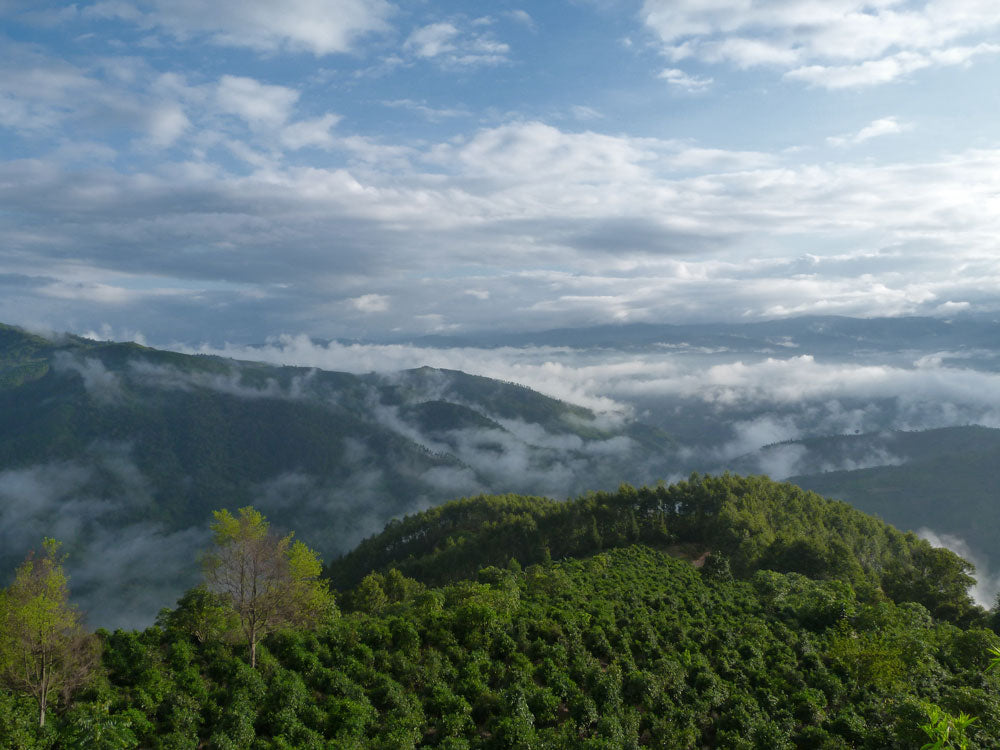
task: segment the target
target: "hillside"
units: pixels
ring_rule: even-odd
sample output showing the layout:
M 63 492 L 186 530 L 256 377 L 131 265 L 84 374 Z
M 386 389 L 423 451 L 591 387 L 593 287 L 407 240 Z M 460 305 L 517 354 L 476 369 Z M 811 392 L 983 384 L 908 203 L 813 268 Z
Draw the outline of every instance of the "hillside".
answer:
M 996 546 L 996 531 L 1000 526 L 1000 504 L 995 503 L 1000 489 L 1000 429 L 972 425 L 917 431 L 884 431 L 872 433 L 817 437 L 772 444 L 726 463 L 726 467 L 738 473 L 766 473 L 827 496 L 844 500 L 905 530 L 926 530 L 959 537 L 982 558 L 990 557 Z
M 133 623 L 149 622 L 164 599 L 170 600 L 194 580 L 193 552 L 203 543 L 205 522 L 211 509 L 255 504 L 327 556 L 342 552 L 395 517 L 460 495 L 491 491 L 540 492 L 562 498 L 590 487 L 612 487 L 624 478 L 640 481 L 665 473 L 674 445 L 665 433 L 637 424 L 599 420 L 588 410 L 552 399 L 518 385 L 452 371 L 422 368 L 389 375 L 359 375 L 179 354 L 131 344 L 100 342 L 68 336 L 50 340 L 5 325 L 0 332 L 0 566 L 10 570 L 38 537 L 48 533 L 66 540 L 77 591 L 86 609 L 103 613 L 102 625 L 121 624 L 114 613 L 128 608 Z
M 615 492 L 590 493 L 568 503 L 521 496 L 486 496 L 455 501 L 394 522 L 327 567 L 327 573 L 335 586 L 345 589 L 356 585 L 367 572 L 395 570 L 433 586 L 473 575 L 483 565 L 501 566 L 513 556 L 522 564 L 535 564 L 565 557 L 574 557 L 633 543 L 650 544 L 693 559 L 709 554 L 723 557 L 734 574 L 745 578 L 762 569 L 847 581 L 861 592 L 880 591 L 899 601 L 918 601 L 935 615 L 966 624 L 975 620 L 977 610 L 968 595 L 971 566 L 952 553 L 932 546 L 842 502 L 829 500 L 788 483 L 776 483 L 765 477 L 701 476 L 694 474 L 687 482 L 636 489 L 625 484 Z
M 979 553 L 991 557 L 996 545 L 996 529 L 1000 528 L 1000 435 L 1000 430 L 971 426 L 869 437 L 866 441 L 860 436 L 842 438 L 843 445 L 852 447 L 857 454 L 874 454 L 879 448 L 894 459 L 882 465 L 862 466 L 853 470 L 806 473 L 788 478 L 797 484 L 825 495 L 842 499 L 865 511 L 879 516 L 900 527 L 916 530 L 923 528 L 960 537 Z
M 397 522 L 330 567 L 335 579 L 356 581 L 339 592 L 341 611 L 315 629 L 277 633 L 263 643 L 257 670 L 246 665 L 246 646 L 226 636 L 203 598 L 189 596 L 145 632 L 101 632 L 102 676 L 41 732 L 32 725 L 32 702 L 0 689 L 0 744 L 40 747 L 101 731 L 121 748 L 392 748 L 622 748 L 788 750 L 803 748 L 915 748 L 926 742 L 927 704 L 975 714 L 968 748 L 991 748 L 1000 743 L 1000 675 L 987 671 L 987 647 L 1000 645 L 985 613 L 971 606 L 963 588 L 966 567 L 960 559 L 844 505 L 765 478 L 695 477 L 678 485 L 592 494 L 566 504 L 525 497 L 484 497 L 451 503 Z M 362 559 L 379 562 L 381 572 L 368 570 Z M 683 556 L 705 561 L 699 570 Z

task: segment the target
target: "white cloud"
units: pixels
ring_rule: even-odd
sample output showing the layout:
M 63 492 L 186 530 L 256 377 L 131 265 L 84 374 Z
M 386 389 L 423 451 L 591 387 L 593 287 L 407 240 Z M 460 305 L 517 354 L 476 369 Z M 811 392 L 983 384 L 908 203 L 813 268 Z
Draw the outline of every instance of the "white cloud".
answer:
M 264 84 L 254 79 L 242 76 L 224 75 L 219 81 L 216 91 L 216 102 L 222 111 L 239 117 L 252 127 L 258 126 L 275 127 L 282 125 L 287 121 L 299 97 L 299 91 L 283 86 Z
M 997 52 L 995 45 L 976 40 L 996 30 L 1000 22 L 995 6 L 976 0 L 830 0 L 819 4 L 810 0 L 787 0 L 773 3 L 744 0 L 645 0 L 641 15 L 647 27 L 662 40 L 664 53 L 673 60 L 692 58 L 711 63 L 728 62 L 740 68 L 768 66 L 786 70 L 787 77 L 830 88 L 884 84 L 926 67 L 968 63 L 976 55 Z
M 6 270 L 42 280 L 0 296 L 0 316 L 49 322 L 41 296 L 81 311 L 90 300 L 119 305 L 131 325 L 153 336 L 184 309 L 232 310 L 234 331 L 246 327 L 251 303 L 290 317 L 291 327 L 328 335 L 351 335 L 341 313 L 348 301 L 371 293 L 393 299 L 380 321 L 405 331 L 487 328 L 502 319 L 508 327 L 537 328 L 612 322 L 830 314 L 864 315 L 951 314 L 940 304 L 963 301 L 977 310 L 995 303 L 1000 274 L 996 245 L 1000 225 L 1000 150 L 980 149 L 930 158 L 921 163 L 789 163 L 787 155 L 710 148 L 690 142 L 564 130 L 542 122 L 511 122 L 443 142 L 403 145 L 335 133 L 335 115 L 299 121 L 294 90 L 242 79 L 197 87 L 170 85 L 192 125 L 174 143 L 203 149 L 187 160 L 150 170 L 77 169 L 46 158 L 0 164 L 0 198 L 9 209 L 0 220 L 6 239 Z M 216 92 L 229 88 L 228 108 L 264 124 L 247 129 L 242 118 L 220 116 Z M 234 172 L 210 153 L 223 147 L 247 161 L 249 172 Z M 872 138 L 906 123 L 885 117 L 850 137 Z M 313 145 L 331 152 L 314 157 L 304 166 L 281 151 Z M 260 90 L 262 105 L 254 111 L 246 100 Z M 107 318 L 87 318 L 80 327 L 96 327 Z M 483 290 L 487 300 L 463 294 L 465 289 Z
M 1000 591 L 1000 574 L 990 569 L 990 561 L 983 554 L 972 549 L 964 539 L 953 534 L 937 533 L 927 528 L 920 528 L 917 536 L 927 541 L 934 547 L 944 548 L 953 552 L 973 564 L 976 569 L 974 575 L 975 582 L 969 592 L 976 603 L 988 609 L 996 604 L 997 596 Z
M 422 27 L 413 31 L 405 42 L 404 47 L 419 57 L 430 58 L 455 50 L 454 40 L 459 34 L 458 29 L 451 23 L 441 22 Z
M 97 17 L 115 17 L 149 28 L 161 29 L 182 40 L 202 36 L 219 45 L 249 48 L 268 52 L 280 50 L 303 51 L 319 56 L 350 51 L 356 39 L 366 34 L 386 30 L 393 7 L 384 0 L 287 0 L 279 4 L 266 0 L 217 0 L 209 4 L 196 0 L 138 0 L 134 3 L 120 2 L 101 2 L 84 10 Z
M 575 105 L 570 108 L 571 115 L 577 120 L 582 121 L 589 121 L 603 119 L 605 114 L 594 108 L 584 105 Z
M 181 106 L 175 103 L 165 103 L 155 108 L 150 114 L 149 129 L 149 141 L 158 148 L 164 148 L 171 145 L 191 127 L 191 123 Z
M 506 62 L 510 51 L 510 46 L 493 38 L 489 32 L 464 31 L 451 22 L 437 22 L 414 29 L 405 42 L 403 48 L 411 54 L 422 59 L 433 60 L 448 67 L 470 67 L 483 65 L 490 66 Z
M 288 148 L 295 150 L 307 147 L 332 148 L 336 143 L 330 131 L 341 119 L 339 116 L 329 113 L 316 119 L 299 121 L 285 127 L 280 134 L 281 142 Z
M 437 122 L 446 119 L 458 117 L 467 117 L 471 114 L 468 110 L 461 108 L 441 108 L 429 106 L 426 102 L 420 102 L 410 99 L 400 99 L 382 102 L 385 106 L 393 108 L 407 109 L 419 113 L 431 122 Z
M 834 146 L 841 146 L 858 145 L 873 138 L 902 133 L 912 129 L 912 124 L 902 123 L 895 117 L 887 117 L 877 119 L 860 129 L 856 134 L 827 137 L 827 143 Z
M 389 297 L 377 294 L 365 294 L 350 300 L 350 302 L 355 309 L 364 313 L 374 313 L 385 312 L 389 309 L 390 303 Z
M 520 24 L 534 32 L 537 28 L 534 20 L 529 13 L 522 9 L 516 9 L 508 12 L 508 16 Z
M 659 75 L 660 78 L 664 79 L 671 85 L 691 92 L 703 91 L 712 85 L 714 79 L 688 75 L 682 70 L 674 68 L 669 68 L 662 71 Z

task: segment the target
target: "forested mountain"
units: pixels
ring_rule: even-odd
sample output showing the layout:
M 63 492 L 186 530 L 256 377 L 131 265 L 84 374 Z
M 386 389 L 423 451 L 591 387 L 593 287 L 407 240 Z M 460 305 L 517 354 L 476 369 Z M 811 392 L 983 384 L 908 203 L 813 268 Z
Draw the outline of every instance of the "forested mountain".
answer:
M 792 347 L 815 353 L 836 354 L 871 352 L 894 352 L 910 350 L 952 351 L 969 348 L 994 349 L 1000 333 L 1000 323 L 990 318 L 962 318 L 951 320 L 927 317 L 855 318 L 840 316 L 801 316 L 766 321 L 738 323 L 662 324 L 639 323 L 570 328 L 530 332 L 495 333 L 485 332 L 463 337 L 437 335 L 420 337 L 414 340 L 428 346 L 532 346 L 603 347 L 647 349 L 651 346 L 687 345 L 747 352 L 757 352 Z
M 965 591 L 968 565 L 959 558 L 838 502 L 759 477 L 695 477 L 675 485 L 592 493 L 567 503 L 517 496 L 486 496 L 449 503 L 397 522 L 329 566 L 340 607 L 315 626 L 273 633 L 259 645 L 257 668 L 249 667 L 246 643 L 228 629 L 219 601 L 195 590 L 143 632 L 99 632 L 101 664 L 89 685 L 57 703 L 44 729 L 37 727 L 37 707 L 28 696 L 0 690 L 0 747 L 269 748 L 621 748 L 789 750 L 803 748 L 918 748 L 930 738 L 921 728 L 936 711 L 973 714 L 967 748 L 992 748 L 1000 744 L 1000 675 L 988 669 L 990 648 L 1000 647 L 991 616 L 971 604 Z
M 842 499 L 867 512 L 875 514 L 896 525 L 913 529 L 927 528 L 939 534 L 957 535 L 982 554 L 992 556 L 996 547 L 1000 516 L 1000 430 L 974 426 L 968 426 L 908 433 L 902 432 L 865 436 L 849 436 L 833 439 L 805 443 L 810 451 L 819 455 L 832 449 L 858 456 L 858 468 L 850 470 L 804 472 L 788 480 L 826 495 Z
M 665 433 L 636 423 L 599 419 L 589 410 L 552 399 L 518 385 L 452 371 L 423 368 L 387 375 L 358 375 L 179 354 L 127 343 L 100 342 L 69 336 L 48 339 L 3 325 L 0 329 L 0 565 L 11 570 L 35 540 L 47 534 L 64 539 L 79 598 L 102 624 L 118 624 L 116 612 L 128 612 L 134 623 L 149 622 L 165 598 L 176 596 L 194 578 L 193 553 L 203 542 L 210 510 L 253 504 L 273 515 L 282 526 L 301 529 L 300 535 L 326 557 L 345 550 L 391 518 L 460 495 L 491 491 L 537 492 L 562 497 L 593 487 L 612 487 L 624 479 L 640 481 L 665 474 L 674 446 Z

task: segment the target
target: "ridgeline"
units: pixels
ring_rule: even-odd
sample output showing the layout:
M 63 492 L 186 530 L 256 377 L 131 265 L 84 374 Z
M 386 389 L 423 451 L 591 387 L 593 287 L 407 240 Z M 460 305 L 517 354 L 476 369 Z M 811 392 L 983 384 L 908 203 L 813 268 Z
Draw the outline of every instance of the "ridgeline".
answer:
M 748 748 L 917 748 L 929 739 L 921 728 L 933 707 L 978 717 L 967 730 L 970 749 L 1000 746 L 1000 676 L 988 670 L 990 647 L 1000 647 L 993 615 L 975 606 L 967 595 L 970 567 L 964 560 L 838 502 L 766 478 L 696 476 L 675 485 L 594 493 L 566 503 L 520 496 L 486 496 L 455 501 L 392 524 L 326 568 L 340 606 L 315 627 L 276 631 L 260 642 L 255 670 L 212 595 L 196 588 L 146 631 L 99 631 L 102 664 L 87 687 L 57 702 L 47 727 L 39 729 L 33 699 L 15 692 L 0 692 L 0 747 L 298 748 Z M 72 744 L 100 734 L 103 744 Z

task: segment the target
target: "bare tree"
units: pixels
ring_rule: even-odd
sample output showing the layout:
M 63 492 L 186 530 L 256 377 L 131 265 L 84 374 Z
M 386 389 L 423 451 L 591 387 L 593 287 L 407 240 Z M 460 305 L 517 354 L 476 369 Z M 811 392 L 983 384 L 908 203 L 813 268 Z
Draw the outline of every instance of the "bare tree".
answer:
M 211 590 L 223 596 L 238 617 L 241 630 L 250 648 L 251 666 L 255 667 L 257 646 L 262 637 L 280 627 L 313 625 L 335 610 L 333 598 L 325 581 L 318 580 L 323 567 L 314 552 L 300 542 L 292 542 L 292 534 L 282 537 L 271 531 L 263 515 L 251 507 L 240 508 L 238 519 L 226 510 L 215 511 L 212 525 L 214 547 L 203 559 L 206 582 Z
M 43 543 L 44 554 L 38 558 L 33 552 L 18 569 L 13 584 L 0 595 L 0 675 L 11 688 L 33 695 L 39 706 L 39 725 L 44 726 L 48 707 L 53 694 L 59 694 L 67 703 L 74 691 L 87 681 L 97 661 L 98 653 L 96 638 L 85 631 L 80 622 L 79 611 L 68 603 L 68 582 L 62 566 L 63 558 L 59 556 L 60 542 L 46 538 Z

